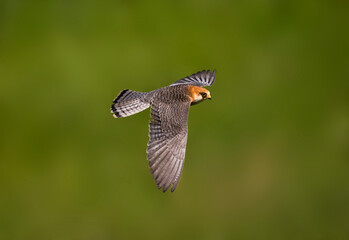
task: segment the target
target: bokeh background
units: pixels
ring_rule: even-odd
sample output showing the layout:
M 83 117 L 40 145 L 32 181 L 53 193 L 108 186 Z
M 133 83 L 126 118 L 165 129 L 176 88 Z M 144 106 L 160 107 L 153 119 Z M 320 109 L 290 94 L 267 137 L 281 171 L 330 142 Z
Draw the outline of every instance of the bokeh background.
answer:
M 0 99 L 1 112 L 0 167 L 0 239 L 276 239 L 349 239 L 349 72 L 348 1 L 258 0 L 248 1 L 208 0 L 172 1 L 45 1 L 3 0 L 0 4 Z M 189 136 L 184 171 L 179 185 L 174 193 L 163 193 L 157 189 L 148 169 L 145 150 L 148 137 L 149 110 L 125 119 L 114 119 L 109 111 L 112 100 L 123 89 L 149 91 L 169 84 L 181 78 L 204 69 L 217 69 L 216 83 L 210 89 L 214 100 L 192 107 L 189 119 Z

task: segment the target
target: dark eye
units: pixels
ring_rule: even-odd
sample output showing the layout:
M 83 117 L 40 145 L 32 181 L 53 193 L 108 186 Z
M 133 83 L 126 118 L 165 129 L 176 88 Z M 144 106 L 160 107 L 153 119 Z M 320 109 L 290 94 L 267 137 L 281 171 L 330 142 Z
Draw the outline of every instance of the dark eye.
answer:
M 203 92 L 200 93 L 204 99 L 205 98 L 207 97 L 207 94 Z

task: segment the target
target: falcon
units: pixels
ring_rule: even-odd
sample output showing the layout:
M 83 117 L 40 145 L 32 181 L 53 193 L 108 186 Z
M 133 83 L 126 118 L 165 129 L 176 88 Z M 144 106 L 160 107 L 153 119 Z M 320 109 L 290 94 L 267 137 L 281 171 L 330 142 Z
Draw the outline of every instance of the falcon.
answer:
M 139 92 L 126 89 L 121 91 L 113 101 L 111 108 L 111 112 L 115 118 L 120 118 L 132 115 L 151 107 L 151 119 L 149 125 L 149 141 L 147 145 L 147 156 L 151 173 L 158 188 L 165 192 L 172 184 L 171 193 L 175 190 L 179 181 L 181 174 L 185 157 L 188 132 L 188 116 L 190 106 L 211 98 L 210 92 L 203 87 L 211 86 L 214 83 L 216 71 L 204 70 L 175 82 L 168 86 L 149 92 Z

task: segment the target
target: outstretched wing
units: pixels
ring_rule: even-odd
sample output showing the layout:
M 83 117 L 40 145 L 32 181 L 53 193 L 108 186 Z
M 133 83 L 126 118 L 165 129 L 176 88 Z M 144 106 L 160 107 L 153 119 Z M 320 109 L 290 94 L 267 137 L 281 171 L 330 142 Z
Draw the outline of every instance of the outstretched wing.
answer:
M 187 139 L 187 124 L 190 102 L 181 102 L 170 104 L 161 102 L 159 103 L 155 103 L 151 105 L 151 121 L 149 125 L 149 139 L 147 151 L 147 158 L 149 161 L 149 167 L 159 190 L 161 187 L 164 193 L 172 184 L 172 193 L 178 184 L 183 166 L 185 155 Z
M 215 79 L 216 70 L 214 70 L 211 74 L 210 70 L 206 71 L 207 70 L 202 70 L 204 71 L 198 72 L 190 76 L 184 78 L 178 81 L 177 81 L 170 85 L 171 86 L 179 85 L 183 84 L 187 84 L 201 87 L 210 86 L 214 83 Z

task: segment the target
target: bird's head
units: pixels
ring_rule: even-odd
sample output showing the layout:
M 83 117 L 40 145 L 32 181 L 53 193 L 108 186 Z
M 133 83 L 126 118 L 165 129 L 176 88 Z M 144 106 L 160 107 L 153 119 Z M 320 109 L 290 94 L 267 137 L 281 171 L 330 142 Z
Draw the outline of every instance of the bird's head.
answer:
M 209 91 L 206 89 L 201 87 L 193 86 L 189 86 L 189 96 L 191 100 L 191 105 L 193 105 L 203 101 L 203 100 L 207 99 L 211 100 L 211 96 Z

